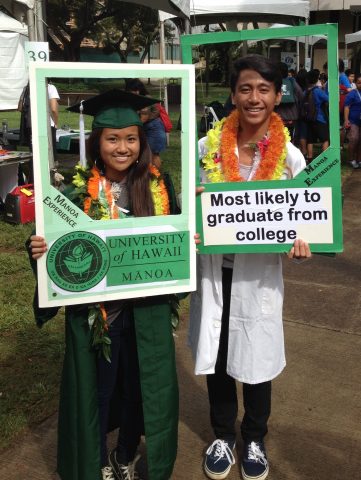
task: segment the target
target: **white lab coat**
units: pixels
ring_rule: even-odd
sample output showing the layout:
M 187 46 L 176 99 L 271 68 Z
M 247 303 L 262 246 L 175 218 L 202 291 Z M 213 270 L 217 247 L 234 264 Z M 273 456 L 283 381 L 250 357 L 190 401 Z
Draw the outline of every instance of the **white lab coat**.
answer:
M 286 363 L 285 358 L 282 313 L 284 291 L 281 258 L 279 254 L 258 254 L 235 254 L 234 261 L 231 294 L 227 370 L 230 376 L 241 382 L 254 384 L 272 380 L 282 371 Z M 198 255 L 197 283 L 198 287 L 191 299 L 189 341 L 195 362 L 195 374 L 214 374 L 219 345 L 222 311 L 222 273 L 223 255 Z M 289 142 L 287 148 L 286 168 L 282 179 L 291 179 L 305 167 L 305 160 L 300 151 Z M 201 139 L 200 152 L 204 153 L 204 144 Z

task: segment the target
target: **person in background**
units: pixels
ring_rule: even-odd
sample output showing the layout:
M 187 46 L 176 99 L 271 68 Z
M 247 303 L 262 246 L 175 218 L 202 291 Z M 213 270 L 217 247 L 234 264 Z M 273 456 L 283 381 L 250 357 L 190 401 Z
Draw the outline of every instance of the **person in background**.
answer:
M 245 411 L 241 425 L 243 444 L 241 471 L 243 480 L 264 480 L 268 476 L 269 468 L 264 441 L 271 409 L 271 381 L 279 375 L 285 366 L 285 361 L 282 316 L 283 292 L 282 264 L 280 255 L 263 253 L 247 254 L 206 254 L 198 256 L 197 291 L 191 295 L 189 341 L 195 361 L 195 374 L 207 374 L 207 383 L 211 425 L 216 437 L 205 452 L 204 469 L 209 479 L 226 479 L 235 460 L 234 453 L 237 435 L 235 427 L 238 411 L 236 380 L 243 383 L 243 402 Z M 289 140 L 289 135 L 281 119 L 273 110 L 281 101 L 282 76 L 278 67 L 268 59 L 259 55 L 250 55 L 240 59 L 234 64 L 230 85 L 235 110 L 215 125 L 199 143 L 199 156 L 202 167 L 202 183 L 235 182 L 235 190 L 238 183 L 248 181 L 292 179 L 306 167 L 303 155 Z M 312 256 L 307 242 L 297 238 L 289 251 L 289 258 L 306 259 Z M 201 194 L 202 186 L 197 191 Z
M 340 141 L 341 145 L 344 145 L 345 131 L 343 127 L 344 121 L 344 104 L 346 96 L 352 89 L 351 84 L 347 76 L 344 71 L 344 63 L 342 59 L 339 59 L 338 65 L 339 75 L 339 105 L 340 127 Z M 325 91 L 328 95 L 328 84 L 326 81 L 325 87 Z M 327 61 L 325 65 L 327 69 Z
M 328 62 L 325 62 L 322 67 L 323 72 L 326 76 L 326 81 L 328 77 Z
M 65 308 L 66 344 L 61 385 L 58 430 L 58 461 L 57 470 L 62 480 L 140 480 L 134 466 L 139 457 L 136 453 L 141 437 L 145 433 L 147 450 L 148 480 L 170 480 L 177 450 L 178 391 L 172 330 L 170 297 L 166 295 L 144 298 L 141 291 L 138 299 L 115 300 L 94 304 L 69 305 Z M 112 220 L 129 216 L 142 217 L 179 213 L 173 189 L 151 162 L 151 154 L 137 111 L 158 101 L 119 90 L 113 90 L 83 101 L 84 114 L 94 116 L 91 133 L 87 142 L 89 168 L 77 167 L 72 184 L 63 194 L 93 220 Z M 34 234 L 28 243 L 33 267 L 36 272 L 36 262 L 47 250 L 47 240 Z M 41 326 L 56 315 L 59 307 L 39 308 L 36 295 L 34 301 L 34 312 L 37 324 Z M 119 428 L 117 446 L 107 454 L 107 431 Z M 69 109 L 79 112 L 79 104 Z
M 157 168 L 161 168 L 161 163 L 160 153 L 166 149 L 167 145 L 167 140 L 165 128 L 160 116 L 159 110 L 155 104 L 154 106 L 146 108 L 140 110 L 140 117 L 142 121 L 145 134 L 147 138 L 148 143 L 152 153 L 152 159 L 153 163 Z
M 299 107 L 303 97 L 303 92 L 294 78 L 288 75 L 288 68 L 286 64 L 280 61 L 279 67 L 282 77 L 282 96 L 280 104 L 275 106 L 275 111 L 281 118 L 290 133 L 291 140 L 293 140 L 296 125 L 299 118 Z
M 143 82 L 138 78 L 129 78 L 125 80 L 125 90 L 138 95 L 142 95 L 144 96 L 148 95 L 148 92 Z
M 49 103 L 50 119 L 52 139 L 52 143 L 54 159 L 55 161 L 56 149 L 56 131 L 58 127 L 59 113 L 58 101 L 61 99 L 56 88 L 49 79 L 48 86 L 48 95 Z
M 356 89 L 355 77 L 355 73 L 350 69 L 348 69 L 344 71 L 351 85 L 351 87 L 353 90 Z
M 296 75 L 296 70 L 292 68 L 288 70 L 288 76 L 291 77 L 295 77 Z
M 299 115 L 299 119 L 296 125 L 294 140 L 294 144 L 299 147 L 301 151 L 305 158 L 307 157 L 307 125 L 304 119 L 301 118 L 301 115 Z M 299 86 L 303 92 L 307 89 L 307 69 L 300 69 L 296 76 L 296 81 Z M 303 93 L 301 98 L 303 99 Z
M 349 160 L 353 168 L 356 169 L 361 168 L 361 91 L 361 75 L 356 76 L 356 89 L 349 92 L 345 99 L 344 110 L 344 127 L 348 132 L 348 154 Z
M 162 108 L 159 103 L 151 107 L 143 109 L 140 112 L 141 119 L 143 123 L 143 127 L 147 138 L 148 143 L 152 152 L 153 159 L 153 163 L 157 168 L 161 168 L 161 162 L 160 153 L 166 149 L 167 145 L 166 129 L 161 117 L 160 109 Z M 137 78 L 127 79 L 126 84 L 126 90 L 135 94 L 142 95 L 149 95 L 142 81 Z M 166 115 L 168 113 L 163 109 Z
M 352 87 L 349 79 L 344 70 L 345 70 L 344 63 L 342 59 L 339 59 L 339 64 L 338 62 L 339 70 L 339 83 L 340 87 L 342 85 L 348 90 L 346 91 L 351 91 Z
M 319 78 L 319 79 L 321 86 L 322 89 L 325 89 L 325 86 L 327 82 L 327 75 L 323 72 L 321 72 Z
M 325 151 L 329 145 L 328 105 L 328 93 L 318 86 L 318 82 L 320 73 L 318 69 L 315 69 L 308 72 L 307 77 L 308 88 L 304 94 L 304 98 L 303 102 L 305 102 L 306 96 L 310 95 L 309 103 L 314 108 L 310 108 L 310 111 L 314 112 L 308 118 L 304 118 L 307 125 L 307 163 L 311 162 L 313 158 L 313 143 L 321 142 L 322 151 Z

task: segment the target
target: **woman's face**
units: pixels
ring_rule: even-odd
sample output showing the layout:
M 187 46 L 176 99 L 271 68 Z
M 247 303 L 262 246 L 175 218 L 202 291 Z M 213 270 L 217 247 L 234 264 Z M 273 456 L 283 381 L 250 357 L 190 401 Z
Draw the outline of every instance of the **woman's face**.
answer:
M 132 126 L 121 129 L 104 128 L 100 137 L 100 156 L 104 164 L 105 169 L 105 173 L 108 179 L 112 181 L 120 181 L 124 180 L 130 167 L 138 160 L 140 152 L 140 143 L 138 126 Z

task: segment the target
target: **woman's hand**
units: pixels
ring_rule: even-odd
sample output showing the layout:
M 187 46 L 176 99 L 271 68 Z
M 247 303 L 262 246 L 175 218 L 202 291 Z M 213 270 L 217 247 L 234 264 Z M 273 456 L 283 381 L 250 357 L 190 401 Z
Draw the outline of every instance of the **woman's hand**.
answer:
M 304 260 L 311 258 L 312 256 L 308 243 L 301 239 L 296 239 L 291 249 L 288 254 L 289 259 Z
M 203 186 L 200 186 L 196 187 L 196 195 L 197 195 L 201 193 L 205 190 L 205 187 Z
M 196 245 L 200 244 L 201 242 L 200 234 L 198 233 L 197 232 L 194 236 L 194 240 Z
M 35 235 L 30 236 L 31 243 L 30 241 L 30 246 L 32 254 L 32 258 L 36 260 L 37 260 L 43 256 L 43 255 L 47 250 L 47 245 L 43 237 Z

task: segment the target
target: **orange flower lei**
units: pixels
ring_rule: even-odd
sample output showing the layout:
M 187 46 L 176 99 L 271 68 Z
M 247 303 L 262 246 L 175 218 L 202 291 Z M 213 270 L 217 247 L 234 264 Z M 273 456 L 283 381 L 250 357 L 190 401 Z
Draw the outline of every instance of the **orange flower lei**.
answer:
M 288 130 L 284 126 L 280 117 L 276 114 L 272 112 L 268 132 L 268 144 L 261 152 L 261 160 L 254 176 L 252 180 L 269 180 L 280 179 L 283 173 L 286 163 L 286 159 L 287 153 L 286 144 L 289 140 Z M 226 119 L 220 132 L 220 146 L 219 150 L 220 156 L 214 156 L 214 166 L 221 166 L 222 173 L 226 182 L 235 182 L 246 181 L 239 173 L 239 160 L 235 152 L 237 147 L 237 139 L 239 127 L 239 113 L 235 109 Z
M 105 197 L 108 205 L 110 218 L 115 219 L 119 218 L 119 212 L 111 192 L 111 182 L 104 177 L 100 175 L 99 169 L 94 165 L 90 171 L 91 175 L 87 184 L 87 191 L 89 196 L 85 198 L 84 203 L 84 212 L 88 214 L 92 201 L 97 201 L 99 197 L 100 185 L 105 195 Z
M 88 214 L 92 206 L 92 202 L 99 202 L 100 188 L 103 191 L 107 205 L 101 204 L 100 209 L 101 219 L 115 219 L 119 218 L 119 212 L 111 190 L 111 182 L 101 175 L 99 169 L 95 166 L 93 166 L 90 171 L 90 175 L 87 181 L 86 191 L 88 195 L 84 198 L 83 209 L 86 214 Z M 155 215 L 166 215 L 170 213 L 169 198 L 167 189 L 159 171 L 154 165 L 149 165 L 149 171 L 151 175 L 150 186 L 151 193 L 154 206 Z M 80 170 L 78 166 L 78 172 Z

